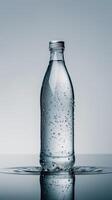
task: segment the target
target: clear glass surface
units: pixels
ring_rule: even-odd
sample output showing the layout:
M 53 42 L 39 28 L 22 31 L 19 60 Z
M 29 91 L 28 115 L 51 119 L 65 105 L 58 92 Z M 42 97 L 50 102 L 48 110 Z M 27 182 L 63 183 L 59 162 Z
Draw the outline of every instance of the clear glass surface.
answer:
M 74 95 L 73 88 L 70 77 L 66 68 L 65 64 L 63 60 L 53 60 L 51 59 L 49 65 L 43 81 L 41 93 L 41 157 L 40 161 L 43 168 L 48 168 L 46 169 L 52 170 L 56 169 L 57 167 L 63 169 L 72 167 L 74 163 Z M 60 57 L 60 52 L 58 52 L 57 57 L 54 52 L 54 55 L 54 59 L 56 59 Z M 53 56 L 52 54 L 51 58 L 52 58 Z

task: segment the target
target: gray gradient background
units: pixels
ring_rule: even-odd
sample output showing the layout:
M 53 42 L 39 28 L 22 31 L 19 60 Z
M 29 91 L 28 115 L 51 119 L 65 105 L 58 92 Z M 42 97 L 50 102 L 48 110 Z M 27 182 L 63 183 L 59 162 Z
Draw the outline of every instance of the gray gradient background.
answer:
M 41 84 L 42 80 L 48 64 L 49 58 L 48 44 L 49 40 L 56 39 L 65 40 L 66 44 L 65 58 L 68 69 L 72 79 L 75 90 L 76 101 L 75 138 L 75 149 L 76 153 L 112 153 L 112 0 L 55 0 L 0 0 L 0 153 L 39 153 L 40 147 L 40 110 L 39 99 Z

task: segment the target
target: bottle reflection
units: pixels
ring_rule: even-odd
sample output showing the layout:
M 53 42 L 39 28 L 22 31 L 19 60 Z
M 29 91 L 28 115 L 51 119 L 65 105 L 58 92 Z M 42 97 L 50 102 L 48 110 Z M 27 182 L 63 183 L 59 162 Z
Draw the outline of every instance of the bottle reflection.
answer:
M 75 200 L 75 176 L 69 174 L 59 175 L 55 175 L 41 174 L 40 178 L 41 192 L 41 200 Z

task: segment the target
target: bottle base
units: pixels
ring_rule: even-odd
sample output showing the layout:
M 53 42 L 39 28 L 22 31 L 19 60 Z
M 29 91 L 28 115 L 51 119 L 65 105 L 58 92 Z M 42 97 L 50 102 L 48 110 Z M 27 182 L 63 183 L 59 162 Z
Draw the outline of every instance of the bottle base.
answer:
M 73 153 L 72 155 L 65 157 L 52 157 L 54 156 L 50 157 L 52 156 L 43 155 L 41 156 L 40 154 L 40 163 L 42 167 L 43 170 L 54 171 L 58 169 L 64 170 L 68 170 L 72 169 L 73 166 L 75 162 L 75 157 Z

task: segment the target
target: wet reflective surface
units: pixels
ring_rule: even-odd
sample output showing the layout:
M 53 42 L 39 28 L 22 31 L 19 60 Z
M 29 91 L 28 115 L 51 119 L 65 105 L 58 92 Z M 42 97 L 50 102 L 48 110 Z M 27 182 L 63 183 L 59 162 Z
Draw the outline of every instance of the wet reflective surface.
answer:
M 56 173 L 52 173 L 40 172 L 42 168 L 37 168 L 39 165 L 37 158 L 37 156 L 26 155 L 22 156 L 2 156 L 0 160 L 1 171 L 0 176 L 0 200 L 26 200 L 24 199 L 31 200 L 86 200 L 97 200 L 95 199 L 102 200 L 112 200 L 112 175 L 111 171 L 112 167 L 112 155 L 80 155 L 76 156 L 76 160 L 75 173 L 67 173 L 69 172 L 64 173 L 60 172 Z M 20 169 L 24 170 L 24 174 L 19 171 L 19 174 L 17 170 L 22 170 Z M 16 172 L 14 173 L 9 173 L 9 169 Z M 2 171 L 4 168 L 7 169 L 3 174 Z M 103 175 L 104 170 L 108 170 L 104 173 Z M 84 170 L 88 170 L 88 173 Z M 37 169 L 39 173 L 37 175 Z M 25 173 L 26 169 L 26 175 Z M 20 168 L 23 167 L 25 168 Z
M 44 175 L 64 175 L 69 174 L 73 176 L 76 175 L 93 175 L 98 174 L 96 175 L 101 174 L 108 174 L 112 173 L 112 167 L 103 167 L 87 166 L 75 166 L 70 170 L 63 170 L 60 168 L 56 168 L 56 169 L 52 171 L 46 170 L 42 170 L 42 168 L 38 166 L 36 167 L 31 166 L 27 167 L 20 167 L 10 168 L 6 168 L 0 169 L 0 173 L 14 174 L 23 175 L 39 175 L 43 174 Z

